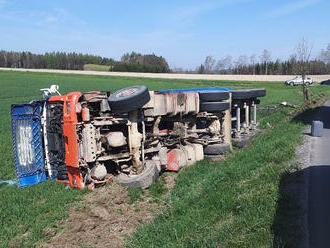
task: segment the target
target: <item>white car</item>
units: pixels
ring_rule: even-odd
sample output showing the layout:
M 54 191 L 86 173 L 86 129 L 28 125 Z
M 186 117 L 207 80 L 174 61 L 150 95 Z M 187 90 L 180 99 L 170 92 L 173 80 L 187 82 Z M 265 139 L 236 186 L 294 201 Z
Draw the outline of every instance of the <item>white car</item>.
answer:
M 288 85 L 294 86 L 299 85 L 303 85 L 303 80 L 302 76 L 296 76 L 295 78 L 288 80 L 285 81 L 285 84 Z M 313 82 L 313 80 L 309 77 L 305 77 L 305 84 L 307 85 L 311 85 Z

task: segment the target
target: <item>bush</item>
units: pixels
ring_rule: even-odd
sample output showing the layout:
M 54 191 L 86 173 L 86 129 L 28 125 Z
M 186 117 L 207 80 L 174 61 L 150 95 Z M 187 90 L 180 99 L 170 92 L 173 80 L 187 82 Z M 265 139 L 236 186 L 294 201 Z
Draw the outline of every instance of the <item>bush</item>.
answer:
M 164 58 L 160 56 L 156 56 L 155 54 L 148 55 L 144 55 L 137 53 L 133 52 L 130 54 L 124 54 L 121 59 L 121 62 L 116 63 L 111 70 L 114 71 L 138 72 L 164 73 L 166 73 L 170 72 L 170 70 L 168 64 Z

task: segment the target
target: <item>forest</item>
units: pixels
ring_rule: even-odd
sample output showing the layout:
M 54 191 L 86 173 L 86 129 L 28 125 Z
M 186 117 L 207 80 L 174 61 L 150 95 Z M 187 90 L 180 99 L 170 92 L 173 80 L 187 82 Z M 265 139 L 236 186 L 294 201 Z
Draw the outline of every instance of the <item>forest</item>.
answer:
M 84 65 L 89 64 L 108 66 L 109 71 L 134 72 L 172 73 L 188 73 L 211 74 L 239 74 L 262 75 L 290 75 L 301 74 L 303 68 L 304 73 L 312 75 L 323 74 L 330 74 L 330 43 L 326 48 L 321 50 L 318 55 L 311 58 L 310 54 L 311 50 L 307 43 L 302 42 L 300 48 L 286 60 L 281 60 L 278 58 L 272 58 L 270 50 L 264 49 L 260 55 L 253 54 L 249 56 L 243 55 L 234 58 L 229 55 L 216 59 L 212 56 L 206 56 L 205 61 L 194 70 L 185 70 L 178 68 L 170 68 L 168 63 L 164 57 L 153 54 L 142 54 L 134 52 L 124 54 L 119 61 L 111 58 L 87 54 L 75 53 L 55 52 L 40 54 L 36 54 L 28 52 L 0 51 L 0 67 L 15 68 L 50 69 L 75 70 L 84 70 Z
M 111 58 L 109 58 L 87 54 L 75 53 L 55 52 L 40 54 L 36 54 L 29 52 L 2 51 L 0 53 L 0 67 L 13 68 L 49 69 L 74 70 L 83 70 L 85 64 L 106 65 L 110 66 L 110 71 L 154 72 L 170 72 L 169 66 L 164 57 L 153 54 L 143 55 L 135 52 L 124 54 L 119 62 Z

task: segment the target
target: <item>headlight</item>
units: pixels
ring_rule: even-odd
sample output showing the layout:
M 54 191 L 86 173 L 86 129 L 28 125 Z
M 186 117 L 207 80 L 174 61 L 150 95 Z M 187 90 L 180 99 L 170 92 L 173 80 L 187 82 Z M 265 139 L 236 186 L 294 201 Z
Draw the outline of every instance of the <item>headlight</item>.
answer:
M 23 167 L 27 168 L 34 164 L 33 163 L 33 158 L 34 154 L 32 146 L 32 130 L 30 125 L 30 121 L 26 120 L 17 120 L 16 123 L 16 128 L 17 126 L 16 132 L 16 136 L 17 152 L 19 164 Z

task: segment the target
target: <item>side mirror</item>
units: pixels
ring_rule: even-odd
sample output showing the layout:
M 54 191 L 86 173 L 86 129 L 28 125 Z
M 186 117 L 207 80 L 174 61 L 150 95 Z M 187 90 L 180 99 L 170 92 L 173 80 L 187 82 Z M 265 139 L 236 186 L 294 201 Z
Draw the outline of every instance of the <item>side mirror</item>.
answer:
M 51 85 L 50 88 L 44 88 L 39 90 L 43 92 L 43 96 L 44 98 L 49 96 L 49 95 L 53 94 L 57 93 L 55 94 L 61 95 L 58 90 L 59 88 L 59 86 L 57 85 Z

